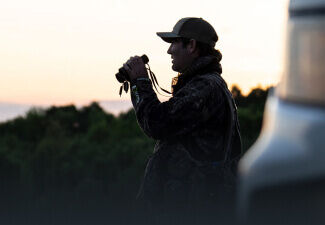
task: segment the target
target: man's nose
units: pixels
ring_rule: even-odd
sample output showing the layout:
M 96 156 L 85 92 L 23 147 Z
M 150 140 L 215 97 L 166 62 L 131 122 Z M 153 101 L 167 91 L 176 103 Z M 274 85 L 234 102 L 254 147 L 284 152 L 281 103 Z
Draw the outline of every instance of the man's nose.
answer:
M 171 49 L 172 45 L 170 45 L 167 51 L 168 54 L 171 54 Z

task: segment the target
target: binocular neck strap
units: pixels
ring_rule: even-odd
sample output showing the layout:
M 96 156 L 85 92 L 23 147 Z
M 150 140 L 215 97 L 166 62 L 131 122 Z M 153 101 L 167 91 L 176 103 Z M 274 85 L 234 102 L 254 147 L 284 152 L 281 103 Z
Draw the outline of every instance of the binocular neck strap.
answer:
M 155 88 L 157 92 L 158 93 L 163 96 L 167 97 L 171 97 L 169 96 L 168 96 L 161 94 L 158 90 L 157 86 L 163 91 L 166 93 L 171 95 L 172 93 L 160 87 L 160 85 L 158 83 L 157 79 L 155 75 L 151 70 L 149 64 L 146 64 L 148 68 L 146 69 L 149 71 L 150 77 L 152 81 L 152 83 Z

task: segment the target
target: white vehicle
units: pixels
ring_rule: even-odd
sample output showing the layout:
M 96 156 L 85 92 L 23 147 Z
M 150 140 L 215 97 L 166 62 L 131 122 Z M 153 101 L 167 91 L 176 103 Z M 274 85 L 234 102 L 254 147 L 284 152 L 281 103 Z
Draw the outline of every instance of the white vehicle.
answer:
M 256 143 L 249 150 L 240 161 L 239 171 L 238 206 L 239 221 L 248 224 L 325 224 L 325 0 L 291 0 L 289 6 L 289 18 L 287 30 L 285 73 L 279 85 L 268 98 L 265 110 L 262 132 Z

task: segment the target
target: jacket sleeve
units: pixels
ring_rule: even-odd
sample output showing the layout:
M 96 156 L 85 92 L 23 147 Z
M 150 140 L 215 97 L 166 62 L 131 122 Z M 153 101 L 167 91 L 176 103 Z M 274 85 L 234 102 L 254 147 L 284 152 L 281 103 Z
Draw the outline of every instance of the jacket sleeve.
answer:
M 221 92 L 215 84 L 207 79 L 201 78 L 195 78 L 188 83 L 166 102 L 160 102 L 152 87 L 151 81 L 147 78 L 139 78 L 131 83 L 131 98 L 135 110 L 138 123 L 145 133 L 151 138 L 159 140 L 180 135 L 183 135 L 190 132 L 200 124 L 204 122 L 210 118 L 212 114 L 217 112 L 218 108 L 224 106 L 223 102 L 224 100 L 220 95 Z

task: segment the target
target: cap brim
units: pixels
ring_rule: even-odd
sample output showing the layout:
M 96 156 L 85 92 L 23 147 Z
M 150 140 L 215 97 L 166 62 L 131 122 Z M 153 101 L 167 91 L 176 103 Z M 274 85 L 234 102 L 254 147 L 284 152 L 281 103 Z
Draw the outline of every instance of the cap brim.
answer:
M 179 38 L 180 36 L 174 33 L 170 32 L 157 32 L 156 34 L 160 37 L 166 42 L 171 43 L 175 38 Z

